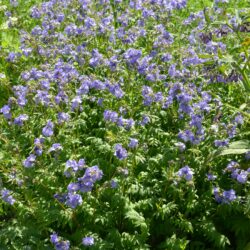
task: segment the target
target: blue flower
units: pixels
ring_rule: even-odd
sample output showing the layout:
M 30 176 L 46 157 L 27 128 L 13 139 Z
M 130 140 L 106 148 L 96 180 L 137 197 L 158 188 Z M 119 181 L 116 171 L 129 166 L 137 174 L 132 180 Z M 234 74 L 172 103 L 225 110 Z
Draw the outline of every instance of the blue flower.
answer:
M 76 172 L 82 169 L 83 169 L 83 168 L 85 165 L 85 161 L 84 159 L 80 159 L 78 162 L 75 160 L 68 160 L 66 163 L 66 168 L 64 173 L 67 177 L 71 176 L 71 172 L 68 170 L 72 169 L 73 172 Z
M 142 54 L 141 50 L 137 50 L 132 48 L 129 48 L 124 54 L 124 58 L 128 60 L 127 61 L 131 64 L 135 64 L 137 61 L 142 55 Z
M 69 250 L 70 248 L 70 242 L 68 241 L 64 241 L 60 239 L 56 233 L 52 233 L 54 234 L 50 235 L 50 240 L 53 245 L 54 243 L 54 245 L 56 249 L 57 250 Z
M 81 169 L 85 166 L 85 159 L 79 159 L 78 164 L 78 168 Z
M 112 179 L 110 182 L 111 189 L 112 188 L 114 189 L 118 187 L 118 184 L 116 180 Z
M 75 96 L 77 97 L 73 98 L 71 104 L 72 102 L 72 107 L 71 105 L 72 109 L 73 110 L 77 109 L 82 102 L 82 100 L 80 96 Z
M 51 101 L 51 99 L 50 101 L 51 97 L 48 91 L 46 90 L 37 90 L 37 95 L 36 93 L 35 100 L 36 104 L 39 104 L 40 103 L 45 106 L 49 106 L 49 105 Z
M 69 183 L 68 187 L 67 188 L 69 192 L 74 192 L 80 190 L 80 183 L 78 182 L 76 183 Z
M 67 205 L 72 208 L 74 209 L 75 208 L 79 205 L 81 205 L 83 200 L 82 199 L 81 195 L 78 194 L 68 193 L 66 201 L 66 205 Z
M 222 195 L 223 199 L 224 204 L 225 203 L 228 203 L 233 201 L 237 198 L 236 195 L 235 190 L 231 189 L 227 191 L 224 191 Z
M 88 237 L 84 237 L 82 240 L 82 244 L 85 246 L 90 246 L 94 244 L 94 238 L 90 236 L 86 236 Z
M 150 118 L 146 115 L 143 115 L 142 119 L 143 120 L 139 123 L 143 126 L 149 123 L 150 122 Z
M 36 155 L 38 156 L 42 155 L 43 150 L 42 147 L 45 140 L 44 138 L 36 138 L 34 141 L 35 146 L 34 150 Z
M 229 139 L 224 139 L 226 140 L 216 140 L 214 141 L 214 145 L 217 147 L 224 147 L 229 145 Z
M 250 151 L 248 151 L 247 153 L 246 151 L 245 158 L 246 160 L 250 160 Z
M 7 61 L 11 62 L 15 62 L 14 61 L 16 57 L 16 53 L 12 52 L 11 52 L 8 54 Z
M 23 126 L 23 122 L 28 120 L 29 116 L 25 114 L 21 114 L 21 115 L 14 119 L 14 124 L 18 125 L 19 126 Z
M 11 205 L 12 205 L 14 204 L 16 200 L 14 199 L 12 195 L 10 195 L 10 191 L 5 188 L 2 190 L 1 191 L 1 196 L 3 200 Z
M 193 175 L 194 173 L 190 168 L 189 166 L 185 166 L 178 171 L 178 175 L 181 177 L 183 177 L 188 181 L 192 180 Z
M 67 194 L 63 193 L 65 194 L 60 194 L 56 193 L 55 195 L 54 193 L 54 198 L 58 200 L 58 201 L 63 203 L 66 202 L 67 198 Z
M 226 171 L 232 172 L 239 167 L 239 164 L 235 161 L 230 161 L 227 166 L 225 170 Z
M 54 124 L 49 120 L 46 125 L 42 130 L 42 134 L 46 137 L 51 137 L 53 134 Z
M 50 235 L 50 239 L 53 244 L 57 243 L 58 241 L 59 243 L 59 238 L 57 234 L 56 233 L 52 233 L 54 234 Z
M 134 138 L 130 138 L 130 141 L 128 147 L 134 149 L 132 148 L 136 148 L 138 145 L 138 140 Z
M 126 149 L 121 146 L 123 145 L 119 144 L 116 144 L 115 147 L 115 151 L 114 155 L 119 159 L 122 160 L 127 158 L 128 154 Z
M 215 180 L 217 177 L 217 176 L 210 173 L 209 173 L 206 175 L 208 180 L 211 181 Z
M 76 161 L 74 160 L 68 160 L 66 163 L 66 169 L 71 168 L 74 172 L 78 171 L 78 165 Z
M 113 85 L 109 86 L 109 91 L 115 96 L 119 99 L 123 97 L 124 95 L 124 93 L 121 88 L 119 84 L 115 84 L 117 85 Z
M 23 166 L 27 168 L 30 168 L 34 166 L 36 158 L 36 155 L 32 154 L 27 158 L 27 159 L 23 161 Z
M 92 167 L 87 168 L 83 177 L 77 179 L 79 180 L 75 183 L 70 183 L 68 186 L 68 190 L 69 192 L 80 191 L 84 193 L 85 192 L 90 192 L 94 186 L 94 184 L 97 180 L 101 180 L 101 179 L 103 175 L 103 171 L 98 168 L 100 167 L 96 166 L 92 166 Z
M 245 184 L 248 178 L 248 174 L 249 174 L 247 171 L 241 170 L 239 174 L 237 174 L 237 180 L 238 182 L 243 184 L 244 182 Z
M 185 144 L 181 142 L 177 142 L 176 144 L 175 142 L 175 145 L 180 151 L 181 152 L 185 151 L 186 147 L 186 145 Z
M 0 110 L 0 111 L 4 116 L 6 119 L 11 119 L 12 115 L 11 114 L 11 109 L 9 105 L 4 105 Z
M 70 120 L 70 115 L 67 113 L 63 112 L 59 112 L 57 117 L 58 121 L 58 124 L 61 124 Z
M 91 180 L 92 182 L 96 182 L 97 180 L 101 180 L 101 179 L 103 175 L 103 171 L 98 168 L 100 167 L 96 166 L 93 166 L 86 169 L 83 179 L 84 178 L 86 180 Z
M 51 148 L 47 151 L 50 152 L 59 151 L 63 149 L 60 143 L 55 143 L 56 144 L 52 144 Z
M 243 124 L 244 123 L 244 119 L 241 114 L 240 114 L 236 116 L 234 120 L 235 123 L 238 124 Z
M 222 197 L 220 191 L 218 187 L 214 187 L 213 189 L 213 193 L 215 197 L 216 202 L 221 203 L 223 202 L 223 198 Z
M 104 118 L 106 121 L 117 122 L 118 116 L 118 114 L 116 112 L 108 110 L 105 110 L 103 116 L 104 114 Z

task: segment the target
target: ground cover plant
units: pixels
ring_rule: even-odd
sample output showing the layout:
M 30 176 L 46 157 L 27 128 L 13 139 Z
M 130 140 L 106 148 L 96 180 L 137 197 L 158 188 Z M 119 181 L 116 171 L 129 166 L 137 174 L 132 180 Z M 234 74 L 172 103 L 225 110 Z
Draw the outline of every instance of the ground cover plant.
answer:
M 250 249 L 250 131 L 249 29 L 250 25 L 249 7 L 247 1 L 141 0 L 53 0 L 49 1 L 21 0 L 0 0 L 0 203 L 0 249 L 55 249 L 59 250 L 76 249 L 112 249 L 139 250 L 154 249 Z

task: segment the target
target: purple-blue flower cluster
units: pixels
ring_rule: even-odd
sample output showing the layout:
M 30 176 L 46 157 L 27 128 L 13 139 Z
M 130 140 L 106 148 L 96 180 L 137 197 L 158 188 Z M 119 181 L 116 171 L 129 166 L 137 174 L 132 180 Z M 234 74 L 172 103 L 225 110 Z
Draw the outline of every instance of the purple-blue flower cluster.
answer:
M 109 121 L 117 124 L 117 126 L 122 127 L 123 127 L 128 130 L 129 130 L 135 125 L 135 121 L 131 118 L 127 119 L 123 118 L 123 116 L 119 116 L 117 112 L 109 110 L 105 110 L 103 116 L 104 114 L 104 119 L 107 121 Z
M 85 165 L 85 161 L 84 159 L 80 159 L 78 162 L 75 160 L 68 160 L 66 163 L 66 167 L 64 173 L 64 174 L 66 177 L 70 177 L 72 172 L 74 173 L 78 172 L 78 171 L 83 169 Z
M 54 245 L 56 250 L 69 250 L 70 248 L 70 243 L 67 239 L 66 241 L 61 239 L 56 233 L 52 233 L 54 234 L 50 235 L 50 240 L 53 245 Z
M 11 194 L 11 191 L 5 188 L 1 190 L 1 196 L 2 200 L 11 205 L 13 205 L 16 201 Z
M 69 184 L 67 189 L 68 189 L 69 192 L 74 192 L 79 191 L 85 193 L 85 192 L 89 192 L 93 189 L 95 182 L 102 179 L 103 175 L 103 171 L 98 168 L 100 167 L 96 166 L 94 166 L 86 168 L 85 172 L 83 176 L 79 178 L 77 182 L 73 182 Z
M 228 204 L 232 202 L 237 198 L 235 190 L 231 189 L 230 190 L 226 190 L 222 192 L 220 190 L 218 187 L 214 187 L 213 190 L 213 192 L 216 202 L 220 203 L 224 203 Z
M 184 178 L 188 181 L 191 181 L 193 177 L 194 172 L 193 171 L 189 166 L 185 166 L 183 167 L 179 170 L 177 174 L 182 178 Z
M 240 183 L 243 184 L 247 182 L 249 174 L 249 171 L 244 170 L 240 169 L 240 165 L 236 162 L 235 161 L 230 161 L 224 171 L 224 173 L 228 172 L 230 173 L 232 178 L 236 180 Z
M 123 148 L 121 144 L 116 144 L 115 147 L 115 151 L 114 155 L 120 160 L 123 160 L 127 158 L 128 156 L 127 150 L 124 148 Z

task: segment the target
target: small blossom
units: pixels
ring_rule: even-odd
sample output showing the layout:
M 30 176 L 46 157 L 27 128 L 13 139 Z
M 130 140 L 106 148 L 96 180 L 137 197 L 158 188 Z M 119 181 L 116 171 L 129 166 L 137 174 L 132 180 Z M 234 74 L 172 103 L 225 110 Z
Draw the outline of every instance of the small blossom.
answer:
M 5 105 L 0 109 L 0 113 L 2 113 L 6 119 L 11 119 L 12 115 L 11 114 L 11 109 L 9 105 Z
M 72 208 L 74 209 L 75 208 L 79 205 L 81 205 L 83 200 L 82 199 L 81 195 L 77 194 L 69 193 L 67 197 L 66 204 L 67 205 Z
M 183 177 L 188 181 L 190 181 L 192 178 L 194 173 L 190 168 L 189 166 L 186 166 L 182 168 L 178 171 L 178 175 L 181 177 Z
M 236 199 L 236 195 L 235 190 L 231 189 L 232 190 L 224 191 L 222 195 L 223 199 L 224 204 L 225 203 L 228 203 L 234 201 Z
M 49 120 L 46 125 L 42 130 L 42 134 L 46 137 L 51 137 L 53 134 L 54 124 Z
M 125 177 L 127 177 L 129 174 L 129 170 L 126 168 L 120 168 L 119 167 L 118 172 L 124 176 Z
M 70 168 L 75 172 L 78 170 L 78 165 L 76 161 L 74 160 L 68 160 L 66 163 L 66 167 L 67 169 Z
M 68 241 L 64 241 L 60 239 L 56 233 L 52 233 L 54 234 L 50 235 L 50 240 L 53 245 L 54 243 L 54 245 L 56 249 L 57 250 L 69 250 L 70 248 L 70 242 Z
M 57 243 L 58 241 L 59 243 L 59 238 L 57 234 L 56 233 L 52 233 L 54 234 L 50 235 L 50 239 L 53 244 Z
M 238 124 L 243 124 L 244 123 L 244 119 L 242 115 L 240 114 L 236 116 L 234 120 L 235 123 Z
M 223 202 L 223 198 L 222 197 L 220 191 L 218 187 L 214 187 L 213 189 L 213 193 L 215 197 L 216 202 L 221 203 Z
M 67 194 L 60 194 L 56 193 L 55 195 L 54 193 L 54 198 L 58 200 L 58 201 L 63 203 L 66 202 L 67 198 Z
M 244 184 L 242 183 L 246 183 L 248 176 L 249 173 L 247 171 L 241 170 L 239 174 L 237 176 L 237 180 L 238 182 Z
M 70 120 L 70 115 L 68 113 L 60 112 L 59 112 L 57 117 L 58 121 L 58 124 L 61 124 Z
M 250 151 L 249 151 L 245 154 L 245 158 L 246 160 L 250 160 Z
M 36 155 L 32 154 L 27 158 L 27 159 L 23 161 L 23 166 L 27 168 L 30 168 L 34 166 L 36 158 Z
M 127 150 L 124 148 L 123 148 L 121 144 L 116 144 L 115 147 L 115 154 L 114 154 L 118 159 L 122 160 L 127 158 L 128 154 L 127 155 Z
M 176 144 L 175 142 L 175 145 L 179 150 L 181 152 L 185 151 L 186 147 L 186 145 L 185 144 L 181 142 L 177 142 Z
M 148 116 L 144 115 L 143 114 L 142 121 L 139 123 L 143 126 L 149 123 L 150 122 L 150 118 Z
M 94 238 L 89 236 L 88 237 L 84 237 L 82 240 L 82 244 L 85 246 L 90 246 L 94 244 Z
M 83 168 L 85 165 L 85 161 L 84 159 L 80 159 L 78 162 L 74 160 L 68 160 L 66 163 L 66 168 L 65 173 L 64 171 L 65 176 L 70 177 L 71 175 L 70 171 L 68 170 L 72 169 L 73 172 L 76 172 L 82 169 L 83 169 Z
M 227 171 L 230 172 L 236 171 L 234 170 L 236 169 L 240 166 L 239 165 L 236 161 L 230 161 L 224 171 L 225 172 Z
M 11 205 L 12 205 L 14 204 L 16 200 L 14 199 L 12 195 L 10 195 L 10 191 L 5 188 L 2 190 L 1 191 L 1 196 L 3 200 Z
M 112 179 L 110 182 L 111 189 L 112 188 L 114 189 L 118 187 L 118 184 L 116 180 Z
M 217 147 L 224 147 L 229 145 L 229 140 L 227 139 L 225 140 L 216 140 L 214 141 L 214 145 Z
M 130 141 L 128 147 L 134 149 L 132 148 L 136 148 L 138 145 L 138 140 L 134 138 L 130 138 Z
M 83 179 L 84 178 L 90 180 L 94 182 L 98 180 L 101 180 L 103 175 L 103 171 L 98 168 L 100 167 L 96 166 L 93 166 L 86 169 Z
M 215 180 L 217 177 L 217 176 L 210 173 L 209 173 L 206 175 L 208 180 L 211 181 Z
M 61 145 L 62 144 L 56 143 L 54 144 L 52 144 L 51 148 L 47 151 L 50 152 L 59 151 L 63 149 Z
M 36 155 L 38 156 L 42 155 L 43 151 L 42 147 L 45 140 L 44 138 L 36 138 L 34 141 L 35 146 L 34 150 Z
M 83 159 L 79 159 L 78 164 L 79 169 L 82 169 L 85 165 L 85 160 Z
M 14 124 L 18 125 L 19 126 L 23 126 L 23 122 L 28 120 L 29 116 L 25 114 L 23 114 L 14 119 Z

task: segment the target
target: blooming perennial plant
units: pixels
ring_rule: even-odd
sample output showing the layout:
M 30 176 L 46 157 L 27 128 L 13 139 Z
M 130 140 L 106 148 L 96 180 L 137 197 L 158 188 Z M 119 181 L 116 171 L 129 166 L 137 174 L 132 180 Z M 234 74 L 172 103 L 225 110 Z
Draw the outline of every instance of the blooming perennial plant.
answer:
M 1 33 L 0 48 L 0 200 L 0 249 L 119 249 L 246 249 L 249 244 L 250 202 L 249 188 L 250 182 L 250 142 L 249 131 L 250 115 L 249 94 L 250 88 L 249 71 L 249 10 L 245 1 L 217 0 L 213 1 L 175 0 L 45 0 L 11 0 L 0 2 Z

